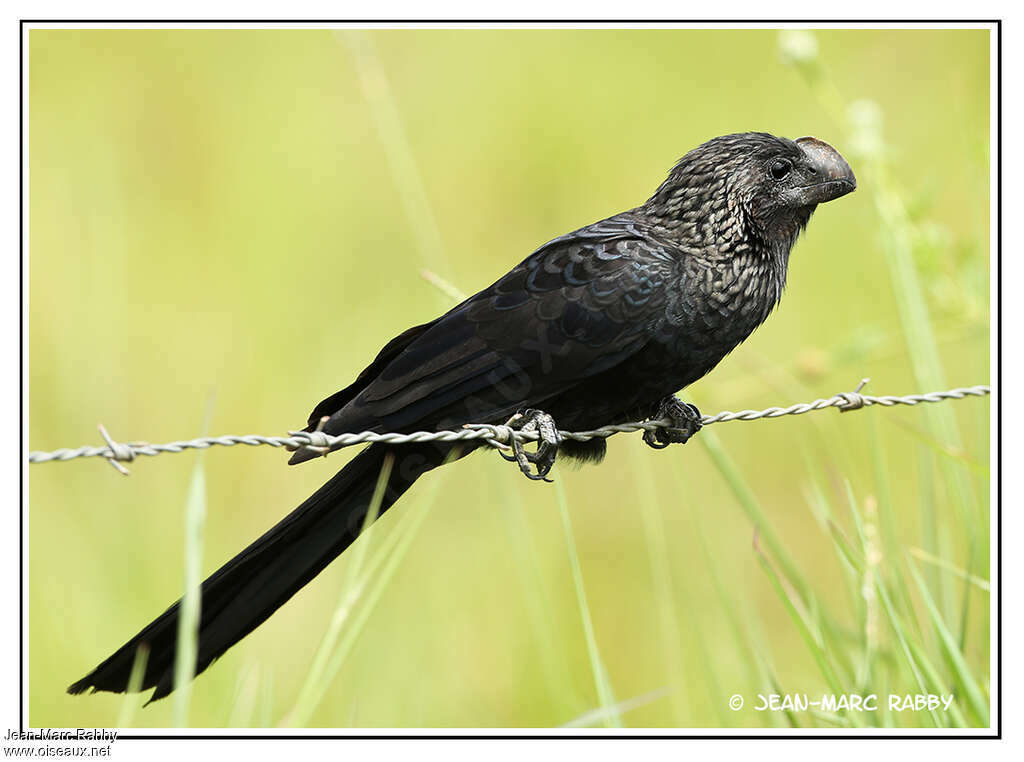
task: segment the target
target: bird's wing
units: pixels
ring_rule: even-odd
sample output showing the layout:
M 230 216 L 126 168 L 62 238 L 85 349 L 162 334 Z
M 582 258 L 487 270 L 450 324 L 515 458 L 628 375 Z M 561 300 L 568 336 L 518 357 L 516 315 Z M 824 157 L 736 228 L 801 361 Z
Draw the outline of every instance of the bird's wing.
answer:
M 357 430 L 404 431 L 501 420 L 522 407 L 541 407 L 544 400 L 620 363 L 643 347 L 665 319 L 665 284 L 678 266 L 672 254 L 626 219 L 613 218 L 548 242 L 488 289 L 473 296 L 433 322 L 411 329 L 391 342 L 353 385 L 322 402 L 310 423 L 330 415 L 322 430 L 332 434 Z
M 374 380 L 382 370 L 418 337 L 441 319 L 413 327 L 408 329 L 390 341 L 382 348 L 372 363 L 361 372 L 353 383 L 320 402 L 314 409 L 308 419 L 307 431 L 313 431 L 323 417 L 329 417 L 340 410 Z

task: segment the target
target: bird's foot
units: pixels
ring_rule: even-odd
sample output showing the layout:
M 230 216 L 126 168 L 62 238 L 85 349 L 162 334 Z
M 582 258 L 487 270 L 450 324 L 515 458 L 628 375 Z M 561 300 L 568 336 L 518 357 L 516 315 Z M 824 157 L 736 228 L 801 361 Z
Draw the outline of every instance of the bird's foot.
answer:
M 529 409 L 517 413 L 505 424 L 521 432 L 537 432 L 539 436 L 536 452 L 527 452 L 520 440 L 512 438 L 510 444 L 513 454 L 509 455 L 499 452 L 506 460 L 516 462 L 523 474 L 532 480 L 553 481 L 546 477 L 554 464 L 559 446 L 563 440 L 554 420 L 551 416 L 539 410 Z M 530 465 L 535 466 L 535 473 Z
M 654 420 L 667 419 L 671 422 L 670 426 L 645 431 L 643 435 L 643 441 L 654 449 L 663 449 L 672 443 L 685 443 L 702 428 L 702 416 L 696 406 L 683 402 L 673 395 L 662 400 L 655 415 Z

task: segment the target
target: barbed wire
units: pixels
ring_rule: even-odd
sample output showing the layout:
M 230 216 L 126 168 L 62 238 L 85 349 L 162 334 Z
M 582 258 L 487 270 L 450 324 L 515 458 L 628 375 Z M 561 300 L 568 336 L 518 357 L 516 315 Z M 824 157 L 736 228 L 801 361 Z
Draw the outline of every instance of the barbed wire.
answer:
M 333 450 L 365 443 L 384 443 L 396 445 L 427 442 L 447 442 L 480 440 L 495 448 L 508 449 L 513 439 L 523 442 L 537 441 L 537 431 L 519 431 L 508 425 L 482 424 L 466 424 L 462 430 L 423 431 L 410 433 L 381 433 L 368 431 L 330 435 L 322 431 L 290 431 L 289 436 L 233 435 L 205 437 L 159 444 L 144 442 L 119 443 L 112 439 L 103 426 L 98 426 L 106 446 L 84 446 L 73 449 L 63 448 L 48 452 L 33 451 L 28 454 L 29 463 L 64 462 L 85 457 L 103 457 L 122 473 L 130 473 L 120 463 L 133 461 L 137 456 L 154 456 L 164 453 L 179 453 L 189 449 L 205 449 L 215 446 L 245 445 L 311 449 L 325 455 Z M 956 400 L 971 396 L 981 397 L 990 394 L 990 386 L 980 385 L 928 393 L 897 396 L 872 396 L 859 393 L 869 379 L 863 379 L 855 391 L 842 393 L 829 398 L 782 407 L 771 407 L 760 410 L 725 411 L 701 418 L 703 426 L 730 421 L 749 421 L 803 414 L 835 407 L 844 412 L 877 405 L 887 407 Z M 612 425 L 579 432 L 561 431 L 561 438 L 583 442 L 624 433 L 653 430 L 673 425 L 667 418 Z

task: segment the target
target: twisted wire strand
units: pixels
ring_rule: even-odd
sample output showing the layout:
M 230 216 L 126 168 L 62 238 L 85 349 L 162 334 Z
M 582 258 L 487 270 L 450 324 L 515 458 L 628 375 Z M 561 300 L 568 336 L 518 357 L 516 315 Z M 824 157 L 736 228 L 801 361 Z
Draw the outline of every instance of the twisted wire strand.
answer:
M 207 449 L 213 446 L 231 446 L 238 445 L 284 447 L 292 449 L 309 447 L 323 452 L 364 443 L 404 444 L 426 442 L 445 442 L 481 440 L 492 446 L 506 449 L 513 438 L 522 442 L 537 441 L 537 431 L 518 431 L 507 425 L 467 424 L 463 430 L 423 431 L 405 434 L 365 432 L 330 435 L 320 431 L 306 432 L 289 432 L 290 436 L 228 435 L 192 439 L 159 444 L 143 442 L 120 443 L 113 440 L 101 425 L 100 431 L 107 445 L 29 452 L 29 463 L 63 462 L 86 457 L 102 457 L 123 472 L 128 473 L 119 463 L 132 461 L 138 456 L 154 456 L 164 453 L 179 453 L 189 449 Z M 835 407 L 844 412 L 877 405 L 881 406 L 914 405 L 985 396 L 991 392 L 989 385 L 981 385 L 927 393 L 898 396 L 876 396 L 859 394 L 866 380 L 853 392 L 841 393 L 829 398 L 794 404 L 787 407 L 771 407 L 761 410 L 724 411 L 702 418 L 703 425 L 733 421 L 749 421 L 803 414 Z M 596 438 L 606 438 L 617 434 L 651 430 L 671 426 L 669 419 L 659 419 L 605 426 L 592 430 L 575 432 L 561 431 L 562 438 L 583 442 Z

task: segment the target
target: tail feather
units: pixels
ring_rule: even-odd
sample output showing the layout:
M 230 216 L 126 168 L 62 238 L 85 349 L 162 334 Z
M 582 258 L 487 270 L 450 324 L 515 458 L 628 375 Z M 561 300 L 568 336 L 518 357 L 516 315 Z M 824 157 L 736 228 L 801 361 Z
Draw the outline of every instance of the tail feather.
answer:
M 446 450 L 433 444 L 392 448 L 378 444 L 365 449 L 301 505 L 204 581 L 201 587 L 201 604 L 196 675 L 270 616 L 323 569 L 358 537 L 386 456 L 396 457 L 379 510 L 383 514 L 422 474 L 445 461 Z M 85 677 L 68 687 L 71 694 L 93 691 L 125 692 L 138 648 L 144 643 L 150 648 L 141 689 L 155 688 L 151 702 L 172 692 L 180 599 Z

